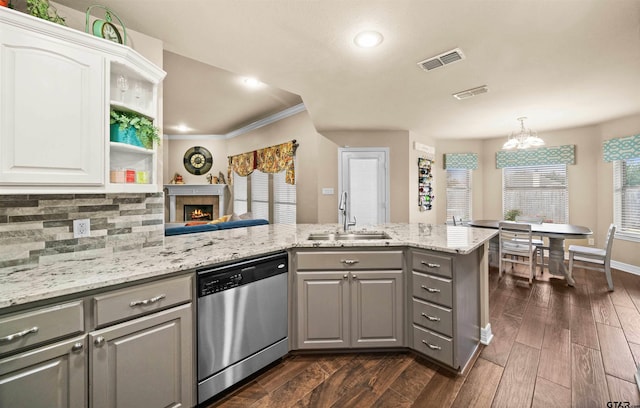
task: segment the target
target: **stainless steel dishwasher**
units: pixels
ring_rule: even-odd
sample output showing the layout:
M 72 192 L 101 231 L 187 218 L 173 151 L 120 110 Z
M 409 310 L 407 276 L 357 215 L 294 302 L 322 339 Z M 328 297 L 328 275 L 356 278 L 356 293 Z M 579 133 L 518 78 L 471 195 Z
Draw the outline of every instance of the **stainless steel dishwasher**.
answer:
M 221 266 L 197 269 L 197 354 L 198 376 L 198 403 L 202 403 L 234 384 L 288 353 L 288 315 L 287 286 L 288 258 L 286 252 Z

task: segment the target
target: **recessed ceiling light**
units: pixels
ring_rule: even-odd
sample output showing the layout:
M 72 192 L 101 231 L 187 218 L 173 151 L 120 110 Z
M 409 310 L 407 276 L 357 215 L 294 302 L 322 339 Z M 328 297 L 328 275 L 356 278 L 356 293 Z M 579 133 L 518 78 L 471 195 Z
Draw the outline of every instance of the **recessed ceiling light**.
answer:
M 176 126 L 175 129 L 181 132 L 187 132 L 191 130 L 191 128 L 190 128 L 184 124 L 179 124 L 181 125 Z
M 250 87 L 254 87 L 254 88 L 259 86 L 263 83 L 262 82 L 255 78 L 251 77 L 248 77 L 243 79 L 243 81 L 246 86 Z
M 383 40 L 383 35 L 376 31 L 364 31 L 357 34 L 354 38 L 354 43 L 358 46 L 364 48 L 372 48 L 378 46 Z

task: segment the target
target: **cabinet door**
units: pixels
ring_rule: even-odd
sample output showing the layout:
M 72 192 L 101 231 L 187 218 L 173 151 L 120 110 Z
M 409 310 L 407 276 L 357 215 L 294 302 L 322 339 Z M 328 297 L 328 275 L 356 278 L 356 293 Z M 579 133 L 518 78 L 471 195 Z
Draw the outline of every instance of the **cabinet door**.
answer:
M 22 353 L 0 360 L 0 407 L 23 408 L 78 408 L 87 406 L 87 398 L 86 394 L 87 384 L 86 357 L 86 335 L 77 338 L 38 348 L 34 350 Z
M 349 347 L 349 289 L 348 272 L 306 272 L 296 274 L 297 284 L 298 305 L 297 318 L 298 348 L 305 349 L 338 348 Z
M 89 344 L 92 363 L 90 373 L 91 392 L 90 399 L 92 407 L 109 408 L 138 408 L 191 407 L 192 403 L 194 380 L 192 371 L 192 309 L 190 303 L 100 330 L 89 333 Z
M 403 318 L 404 314 L 403 277 L 402 271 L 351 272 L 351 327 L 352 347 L 396 347 L 403 346 Z
M 0 46 L 0 147 L 0 185 L 104 185 L 105 129 L 104 58 L 98 53 L 81 46 L 63 42 L 47 36 L 7 26 L 2 32 L 3 36 Z

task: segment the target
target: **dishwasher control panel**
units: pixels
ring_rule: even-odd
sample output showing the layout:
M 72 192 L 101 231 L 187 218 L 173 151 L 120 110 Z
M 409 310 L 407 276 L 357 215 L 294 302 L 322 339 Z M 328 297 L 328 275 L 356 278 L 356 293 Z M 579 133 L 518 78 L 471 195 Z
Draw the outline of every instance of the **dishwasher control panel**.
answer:
M 200 281 L 199 294 L 200 296 L 204 296 L 226 290 L 231 289 L 240 285 L 243 278 L 241 273 L 237 273 L 227 276 L 219 277 L 221 276 L 212 276 L 207 279 L 206 277 Z

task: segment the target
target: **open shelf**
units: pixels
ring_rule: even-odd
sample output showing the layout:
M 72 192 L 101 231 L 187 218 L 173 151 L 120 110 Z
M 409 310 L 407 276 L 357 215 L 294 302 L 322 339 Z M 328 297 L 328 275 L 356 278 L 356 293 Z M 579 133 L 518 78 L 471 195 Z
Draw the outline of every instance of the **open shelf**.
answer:
M 117 142 L 110 142 L 110 147 L 112 152 L 131 153 L 141 154 L 148 155 L 154 155 L 154 150 L 123 143 Z

